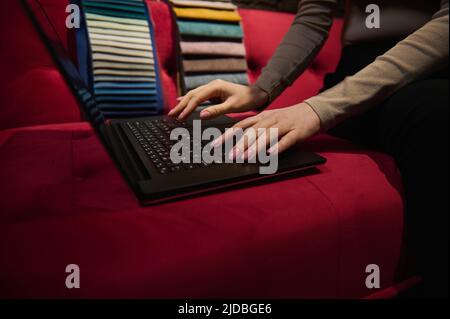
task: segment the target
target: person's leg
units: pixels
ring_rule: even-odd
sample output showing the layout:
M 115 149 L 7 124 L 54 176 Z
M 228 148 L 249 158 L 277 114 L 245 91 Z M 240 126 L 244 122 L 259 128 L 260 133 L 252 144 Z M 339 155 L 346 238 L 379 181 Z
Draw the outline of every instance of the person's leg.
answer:
M 418 270 L 424 277 L 426 284 L 425 293 L 430 296 L 448 296 L 449 238 L 449 141 L 448 70 L 443 70 L 428 79 L 416 82 L 405 87 L 383 103 L 370 111 L 345 121 L 333 129 L 329 133 L 391 154 L 395 159 L 401 173 L 405 191 L 405 223 L 407 231 L 406 242 L 409 253 L 417 259 Z M 391 47 L 390 43 L 381 43 L 374 45 L 361 45 L 344 48 L 341 60 L 335 73 L 327 76 L 324 89 L 328 88 L 340 82 L 346 77 L 355 73 L 370 63 L 378 56 Z
M 331 134 L 373 147 L 393 156 L 401 172 L 405 195 L 405 208 L 406 244 L 409 254 L 417 260 L 418 270 L 425 280 L 426 296 L 439 296 L 448 295 L 449 239 L 449 132 L 448 79 L 428 79 L 413 83 L 403 88 L 383 103 L 372 110 L 355 118 L 349 119 L 330 131 Z
M 377 111 L 372 113 L 374 117 L 373 136 L 378 148 L 392 155 L 395 159 L 401 173 L 404 187 L 406 203 L 405 216 L 407 245 L 411 254 L 416 257 L 420 272 L 424 277 L 427 296 L 448 296 L 449 237 L 449 105 L 448 79 L 430 79 L 416 82 L 402 89 L 381 105 Z

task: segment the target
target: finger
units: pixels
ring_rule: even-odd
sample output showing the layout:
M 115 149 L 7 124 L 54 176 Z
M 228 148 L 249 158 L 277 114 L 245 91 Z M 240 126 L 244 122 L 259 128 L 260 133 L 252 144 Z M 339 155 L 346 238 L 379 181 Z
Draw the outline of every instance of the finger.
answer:
M 179 119 L 183 119 L 187 117 L 188 115 L 194 111 L 197 106 L 205 101 L 206 101 L 213 97 L 217 96 L 218 93 L 219 95 L 219 89 L 217 85 L 215 85 L 211 84 L 203 88 L 203 89 L 192 94 L 190 99 L 186 106 L 179 116 Z
M 276 127 L 276 125 L 271 126 L 267 125 L 267 126 L 258 129 L 257 138 L 249 147 L 248 145 L 246 152 L 242 155 L 242 159 L 249 159 L 254 157 L 261 152 L 267 150 L 267 145 L 271 145 L 276 142 L 277 142 L 279 137 L 287 133 L 287 130 L 282 128 Z
M 257 115 L 255 116 L 249 117 L 237 123 L 232 127 L 235 128 L 245 129 L 254 125 L 262 119 Z
M 291 129 L 287 125 L 283 125 L 283 122 L 278 122 L 275 118 L 271 117 L 261 117 L 264 119 L 259 122 L 252 127 L 258 130 L 257 135 L 256 133 L 257 138 L 254 142 L 249 145 L 244 146 L 245 151 L 242 155 L 242 159 L 249 159 L 257 155 L 261 151 L 266 151 L 268 147 L 266 146 L 268 145 L 272 146 L 277 142 L 279 138 L 288 133 Z
M 186 106 L 190 99 L 190 92 L 187 92 L 189 93 L 182 97 L 181 96 L 179 102 L 173 109 L 169 111 L 168 115 L 171 116 L 175 116 L 179 114 L 179 112 L 183 110 Z
M 233 105 L 233 101 L 228 100 L 224 102 L 219 104 L 208 107 L 201 111 L 200 114 L 201 119 L 208 119 L 216 117 L 224 114 L 229 113 Z
M 168 113 L 169 116 L 173 116 L 177 115 L 185 108 L 189 101 L 192 95 L 194 95 L 205 87 L 207 85 L 204 85 L 190 91 L 185 95 L 181 97 L 180 96 L 177 100 L 179 99 L 179 103 Z
M 190 91 L 182 98 L 180 103 L 175 107 L 173 111 L 169 113 L 169 115 L 174 116 L 178 115 L 186 108 L 193 97 L 194 97 L 200 92 L 208 86 L 208 84 L 207 84 L 199 87 Z
M 241 128 L 236 128 L 232 127 L 225 130 L 225 132 L 219 137 L 213 141 L 211 145 L 214 147 L 218 147 L 230 139 L 231 139 L 235 136 L 239 137 L 239 135 L 243 135 L 243 132 Z
M 275 124 L 275 121 L 271 119 L 269 119 L 258 122 L 249 128 L 246 129 L 244 134 L 241 138 L 236 144 L 232 152 L 237 159 L 238 155 L 241 159 L 245 159 L 245 154 L 249 146 L 255 143 L 265 131 L 273 125 Z
M 258 121 L 258 117 L 257 116 L 253 116 L 243 120 L 237 123 L 232 127 L 226 130 L 225 133 L 211 143 L 213 147 L 217 147 L 221 145 L 227 140 L 234 135 L 240 130 L 242 130 L 248 127 L 253 125 Z
M 252 127 L 249 127 L 245 132 L 243 136 L 239 139 L 235 145 L 231 150 L 228 155 L 228 159 L 232 160 L 235 158 L 242 157 L 247 147 L 247 145 L 251 145 L 256 141 L 257 137 L 258 130 Z
M 290 132 L 283 136 L 278 143 L 271 147 L 268 152 L 270 156 L 279 154 L 285 151 L 289 148 L 295 144 L 300 140 L 298 137 L 298 133 L 295 131 L 290 131 Z

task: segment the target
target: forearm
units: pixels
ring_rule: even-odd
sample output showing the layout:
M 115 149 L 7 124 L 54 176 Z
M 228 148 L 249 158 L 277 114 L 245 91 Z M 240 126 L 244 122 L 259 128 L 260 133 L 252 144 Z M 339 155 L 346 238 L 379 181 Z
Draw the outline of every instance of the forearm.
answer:
M 333 12 L 336 4 L 336 0 L 301 0 L 299 4 L 299 9 L 289 30 L 267 65 L 263 70 L 261 75 L 254 85 L 268 94 L 268 102 L 272 101 L 282 93 L 286 87 L 290 86 L 307 67 L 311 61 L 320 50 L 328 36 L 328 32 L 332 24 L 333 18 Z
M 346 118 L 363 112 L 383 101 L 402 87 L 439 69 L 448 65 L 448 52 L 449 48 L 448 27 L 449 23 L 448 16 L 448 1 L 444 1 L 441 9 L 431 21 L 399 43 L 383 55 L 378 57 L 375 61 L 354 75 L 349 77 L 334 87 L 320 94 L 305 101 L 313 108 L 321 120 L 323 130 L 328 130 Z

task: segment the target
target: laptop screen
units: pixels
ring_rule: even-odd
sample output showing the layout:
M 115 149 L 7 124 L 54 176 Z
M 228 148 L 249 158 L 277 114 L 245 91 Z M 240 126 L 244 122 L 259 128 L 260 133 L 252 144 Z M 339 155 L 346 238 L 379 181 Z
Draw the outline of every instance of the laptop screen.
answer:
M 53 25 L 39 1 L 40 0 L 23 0 L 24 5 L 30 14 L 33 21 L 38 31 L 43 38 L 45 43 L 65 78 L 67 82 L 79 101 L 83 112 L 91 124 L 97 131 L 101 135 L 102 139 L 106 140 L 103 129 L 105 119 L 100 111 L 96 102 L 93 96 L 90 92 L 82 79 L 78 70 L 72 61 Z

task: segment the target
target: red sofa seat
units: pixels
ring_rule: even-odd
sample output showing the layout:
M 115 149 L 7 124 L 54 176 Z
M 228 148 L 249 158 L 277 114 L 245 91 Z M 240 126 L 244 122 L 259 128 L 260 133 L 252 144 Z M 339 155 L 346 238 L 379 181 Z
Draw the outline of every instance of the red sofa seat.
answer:
M 380 266 L 382 288 L 389 288 L 405 278 L 405 269 L 401 268 L 403 220 L 400 177 L 391 157 L 327 136 L 319 136 L 302 145 L 323 155 L 329 161 L 317 173 L 183 200 L 150 207 L 140 207 L 88 124 L 80 121 L 78 106 L 38 38 L 23 10 L 17 3 L 8 1 L 0 4 L 1 19 L 17 23 L 18 29 L 1 35 L 10 46 L 1 51 L 1 62 L 8 62 L 1 77 L 0 188 L 0 297 L 155 297 L 254 297 L 296 298 L 303 297 L 364 297 L 375 292 L 365 287 L 366 265 L 375 263 Z M 241 10 L 250 66 L 249 75 L 253 81 L 288 27 L 292 15 L 251 10 Z M 330 39 L 311 69 L 277 100 L 278 106 L 294 103 L 318 91 L 325 72 L 332 70 L 338 60 L 340 20 L 333 27 Z M 171 26 L 167 6 L 161 2 L 150 2 L 168 103 L 172 106 L 176 97 L 173 40 L 168 35 Z M 81 289 L 68 290 L 65 286 L 65 266 L 72 263 L 79 264 L 81 272 Z M 65 1 L 46 0 L 49 12 L 64 12 Z M 64 34 L 61 16 L 56 14 L 60 32 Z M 70 33 L 63 37 L 71 49 Z M 273 27 L 269 29 L 262 22 L 268 19 Z M 265 43 L 260 43 L 260 32 L 264 32 Z

